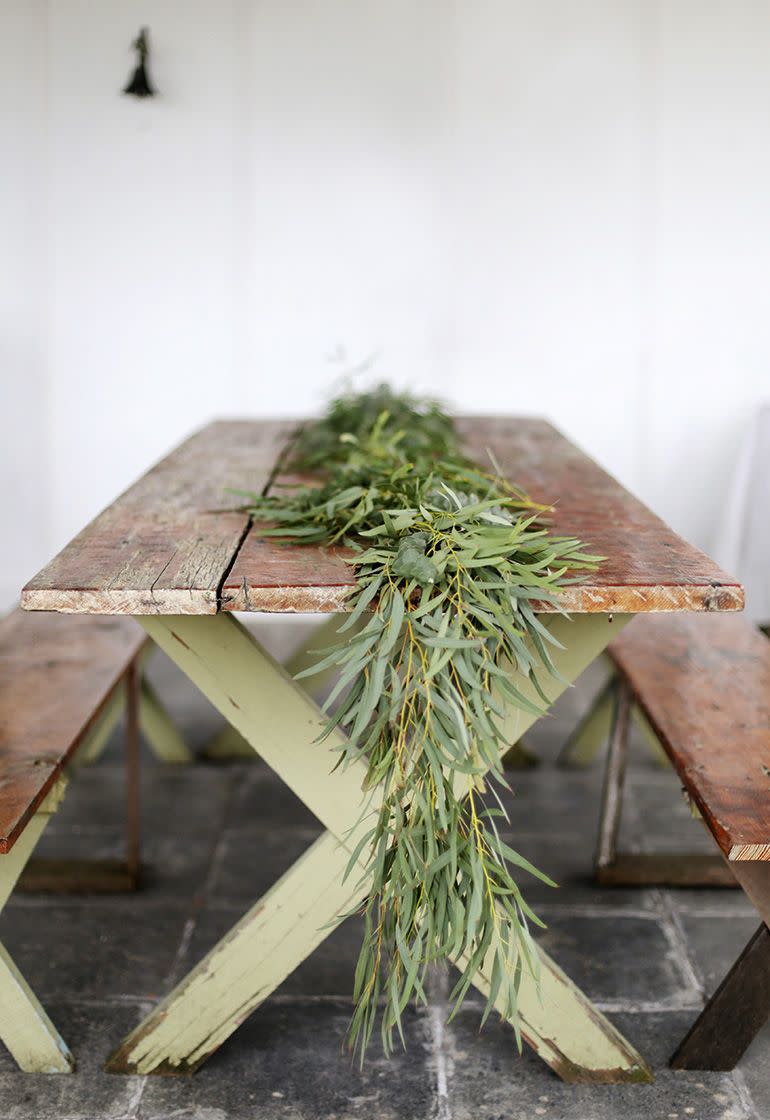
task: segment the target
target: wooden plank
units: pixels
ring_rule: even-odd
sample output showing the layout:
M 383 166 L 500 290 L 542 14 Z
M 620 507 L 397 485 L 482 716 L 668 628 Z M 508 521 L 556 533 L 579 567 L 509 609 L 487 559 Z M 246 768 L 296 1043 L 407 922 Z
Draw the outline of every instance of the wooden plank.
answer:
M 242 500 L 228 493 L 228 487 L 262 490 L 294 424 L 286 422 L 221 421 L 209 425 L 191 437 L 147 473 L 95 519 L 22 590 L 22 605 L 25 609 L 114 614 L 216 613 L 219 585 L 235 555 L 249 519 L 235 508 Z
M 684 786 L 726 857 L 732 861 L 770 861 L 770 643 L 746 620 L 736 616 L 658 616 L 636 620 L 608 649 L 670 758 Z
M 596 867 L 596 880 L 603 886 L 709 887 L 722 888 L 737 888 L 739 885 L 731 871 L 731 867 L 719 853 L 681 852 L 617 852 L 610 864 Z
M 518 418 L 462 418 L 458 421 L 468 452 L 481 463 L 488 464 L 490 451 L 506 476 L 539 502 L 556 505 L 551 521 L 554 532 L 576 536 L 607 559 L 599 569 L 563 592 L 562 603 L 571 612 L 725 611 L 742 609 L 744 595 L 740 584 L 697 549 L 685 542 L 638 500 L 545 420 Z M 280 546 L 250 533 L 222 587 L 222 605 L 225 610 L 334 612 L 342 609 L 353 582 L 343 550 Z
M 135 892 L 139 885 L 141 868 L 129 866 L 124 859 L 112 858 L 86 860 L 51 857 L 33 857 L 26 866 L 16 885 L 16 890 L 25 893 L 46 893 L 70 895 L 87 894 L 109 894 Z
M 353 580 L 343 549 L 287 546 L 260 539 L 226 491 L 228 487 L 262 490 L 295 424 L 287 421 L 221 421 L 205 427 L 145 475 L 78 535 L 22 592 L 22 605 L 28 609 L 117 614 L 211 614 L 218 610 L 335 612 L 343 609 Z M 564 592 L 564 608 L 577 613 L 741 609 L 743 589 L 702 553 L 685 542 L 546 421 L 514 418 L 459 419 L 469 453 L 486 464 L 490 449 L 508 477 L 541 502 L 557 504 L 552 520 L 554 531 L 576 536 L 607 558 L 601 568 Z
M 17 610 L 0 622 L 0 847 L 0 854 L 9 851 L 50 789 L 61 769 L 100 717 L 112 693 L 147 639 L 140 628 L 130 619 L 77 617 L 67 618 L 50 615 L 32 615 Z
M 671 1067 L 678 1070 L 733 1070 L 770 1015 L 770 932 L 763 922 L 750 940 L 675 1052 L 670 1061 Z

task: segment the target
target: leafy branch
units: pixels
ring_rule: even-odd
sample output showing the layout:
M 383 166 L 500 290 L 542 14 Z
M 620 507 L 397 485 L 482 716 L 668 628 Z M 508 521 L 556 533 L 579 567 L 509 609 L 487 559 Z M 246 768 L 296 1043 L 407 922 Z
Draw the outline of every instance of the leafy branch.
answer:
M 352 549 L 356 583 L 338 642 L 303 676 L 334 666 L 339 678 L 326 703 L 328 726 L 345 730 L 340 765 L 363 760 L 369 788 L 379 787 L 383 796 L 373 825 L 360 838 L 347 872 L 366 851 L 368 893 L 363 904 L 364 936 L 354 980 L 355 1008 L 349 1031 L 350 1044 L 363 1060 L 381 1006 L 381 1038 L 389 1054 L 397 1032 L 403 1041 L 401 1016 L 411 997 L 426 1002 L 425 975 L 432 962 L 450 959 L 460 963 L 461 974 L 452 994 L 455 1013 L 482 967 L 490 987 L 484 1019 L 495 1005 L 516 1027 L 519 986 L 525 973 L 538 977 L 538 959 L 529 926 L 542 924 L 525 901 L 510 869 L 514 866 L 552 882 L 502 840 L 496 823 L 505 814 L 499 799 L 490 806 L 485 776 L 505 785 L 501 759 L 509 745 L 503 728 L 506 706 L 540 716 L 549 703 L 541 677 L 559 677 L 550 653 L 555 641 L 534 610 L 543 601 L 558 607 L 559 590 L 578 570 L 596 566 L 600 558 L 588 555 L 576 539 L 553 536 L 541 520 L 544 511 L 500 477 L 464 457 L 453 423 L 436 403 L 418 401 L 382 386 L 370 393 L 344 396 L 333 402 L 326 416 L 301 430 L 288 455 L 287 470 L 310 480 L 253 497 L 249 508 L 263 535 L 311 544 L 343 543 Z M 535 701 L 514 682 L 522 677 L 533 686 Z

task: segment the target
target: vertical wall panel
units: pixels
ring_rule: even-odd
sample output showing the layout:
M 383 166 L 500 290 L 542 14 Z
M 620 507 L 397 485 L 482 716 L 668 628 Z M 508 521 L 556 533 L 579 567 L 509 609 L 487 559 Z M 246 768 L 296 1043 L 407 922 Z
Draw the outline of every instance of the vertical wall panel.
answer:
M 233 404 L 233 198 L 234 154 L 232 68 L 235 31 L 230 4 L 195 0 L 159 0 L 96 4 L 83 0 L 59 0 L 51 6 L 52 339 L 51 368 L 54 391 L 54 532 L 62 542 L 151 461 L 191 429 Z M 143 22 L 150 26 L 153 76 L 160 96 L 142 101 L 119 94 L 135 62 L 129 46 Z
M 16 603 L 23 580 L 46 560 L 50 544 L 50 504 L 48 458 L 50 439 L 47 357 L 48 299 L 46 261 L 47 208 L 46 198 L 46 5 L 39 0 L 15 0 L 4 5 L 0 44 L 0 150 L 3 170 L 0 176 L 0 481 L 0 611 Z
M 3 516 L 7 537 L 0 587 L 11 589 L 149 462 L 192 428 L 221 413 L 296 413 L 317 406 L 340 370 L 378 353 L 377 369 L 403 383 L 443 393 L 465 407 L 548 414 L 681 530 L 708 547 L 713 538 L 738 442 L 751 409 L 770 392 L 770 325 L 766 260 L 770 257 L 769 8 L 746 0 L 584 0 L 424 0 L 289 0 L 137 0 L 98 4 L 82 0 L 5 0 L 0 82 L 14 111 L 2 115 L 2 150 L 15 153 L 0 179 Z M 118 94 L 133 64 L 129 44 L 142 23 L 150 24 L 158 99 L 142 104 Z
M 704 5 L 692 0 L 661 4 L 657 180 L 659 254 L 655 276 L 656 332 L 644 494 L 682 530 L 708 549 L 715 544 L 739 443 L 747 434 L 749 417 L 760 399 L 770 399 L 770 65 L 770 6 L 750 0 L 722 0 Z

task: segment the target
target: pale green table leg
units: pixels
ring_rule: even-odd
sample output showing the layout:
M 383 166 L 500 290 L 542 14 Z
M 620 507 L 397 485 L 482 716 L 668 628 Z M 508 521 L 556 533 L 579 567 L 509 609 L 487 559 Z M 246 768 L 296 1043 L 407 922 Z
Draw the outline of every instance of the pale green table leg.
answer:
M 326 936 L 341 913 L 366 893 L 366 884 L 357 884 L 354 872 L 347 885 L 340 885 L 341 873 L 361 831 L 368 826 L 361 812 L 376 809 L 377 791 L 366 808 L 362 804 L 363 763 L 331 773 L 339 731 L 316 743 L 325 718 L 296 682 L 260 648 L 254 637 L 230 616 L 141 617 L 147 631 L 329 830 L 121 1045 L 108 1062 L 109 1070 L 125 1072 L 164 1072 L 193 1069 L 200 1065 Z M 543 972 L 542 1004 L 534 989 L 524 991 L 523 1034 L 539 1054 L 565 1079 L 592 1081 L 649 1080 L 651 1075 L 643 1060 L 544 952 L 540 952 Z M 555 633 L 569 645 L 557 658 L 557 668 L 571 681 L 594 659 L 628 619 L 581 615 L 572 622 L 557 618 L 550 621 Z M 535 718 L 518 711 L 510 714 L 507 730 L 510 742 L 524 734 Z M 552 700 L 566 687 L 554 684 Z M 527 682 L 516 682 L 529 693 Z
M 108 699 L 100 715 L 92 728 L 87 740 L 76 753 L 73 763 L 76 766 L 94 764 L 101 756 L 107 744 L 125 709 L 125 688 L 120 681 Z
M 68 1048 L 4 947 L 0 944 L 0 1037 L 21 1069 L 31 1073 L 69 1073 L 74 1067 L 74 1061 Z M 60 778 L 9 853 L 0 857 L 0 911 L 4 907 L 20 875 L 52 814 L 63 796 L 66 780 Z
M 143 678 L 141 683 L 138 708 L 140 729 L 156 757 L 162 762 L 176 764 L 192 762 L 192 754 L 159 698 L 147 679 Z
M 611 733 L 616 694 L 617 678 L 614 674 L 602 689 L 585 715 L 567 740 L 558 757 L 558 765 L 564 767 L 585 767 L 590 765 L 607 745 Z M 661 766 L 668 767 L 670 762 L 647 718 L 637 705 L 633 703 L 630 716 L 638 728 L 655 761 Z
M 315 651 L 331 645 L 338 639 L 338 629 L 345 615 L 333 614 L 326 617 L 315 629 L 310 638 L 303 642 L 283 664 L 286 671 L 292 677 L 310 667 L 319 656 Z M 202 752 L 207 759 L 214 760 L 254 759 L 254 750 L 239 732 L 231 724 L 226 724 L 208 743 Z M 335 669 L 331 668 L 305 680 L 305 690 L 315 693 L 333 681 Z M 351 636 L 355 634 L 358 628 L 354 626 L 350 632 Z
M 606 745 L 611 731 L 614 707 L 616 680 L 614 674 L 604 686 L 595 700 L 566 742 L 558 757 L 558 765 L 566 767 L 585 767 L 591 764 Z
M 190 763 L 193 756 L 157 694 L 144 675 L 143 670 L 152 652 L 151 644 L 140 653 L 139 661 L 142 671 L 142 678 L 139 699 L 139 723 L 143 735 L 156 757 L 162 762 L 175 763 Z M 113 691 L 88 736 L 88 742 L 82 745 L 76 754 L 75 766 L 95 763 L 101 756 L 125 709 L 125 690 L 121 681 Z

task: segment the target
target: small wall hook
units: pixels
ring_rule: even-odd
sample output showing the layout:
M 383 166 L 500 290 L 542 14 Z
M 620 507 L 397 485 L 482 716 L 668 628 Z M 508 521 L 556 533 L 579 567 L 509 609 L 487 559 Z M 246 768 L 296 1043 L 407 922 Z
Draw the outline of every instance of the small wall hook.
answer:
M 147 28 L 141 28 L 138 36 L 131 46 L 137 53 L 137 65 L 131 78 L 122 93 L 140 98 L 152 97 L 156 92 L 150 81 L 147 70 L 149 55 L 149 32 Z

